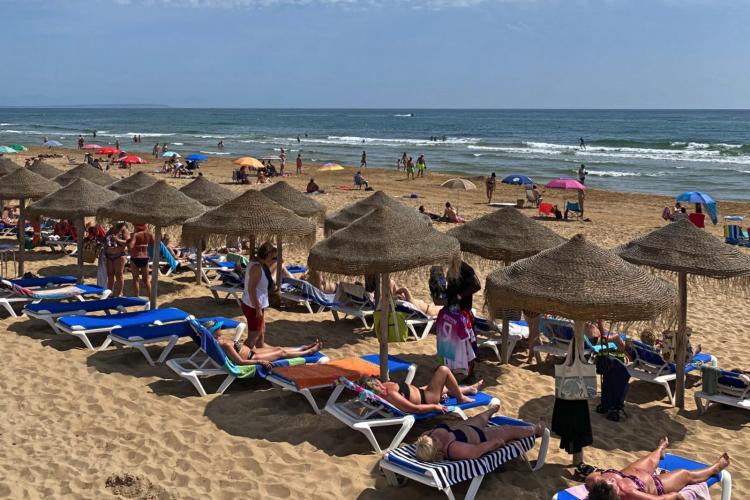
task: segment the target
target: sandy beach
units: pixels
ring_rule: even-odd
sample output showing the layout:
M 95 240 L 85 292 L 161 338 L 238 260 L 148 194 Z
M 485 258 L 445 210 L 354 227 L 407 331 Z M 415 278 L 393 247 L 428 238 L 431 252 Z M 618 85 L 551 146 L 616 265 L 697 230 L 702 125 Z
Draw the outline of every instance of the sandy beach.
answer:
M 149 366 L 137 351 L 126 349 L 91 352 L 72 336 L 55 336 L 46 324 L 23 317 L 15 319 L 0 312 L 0 391 L 0 471 L 0 497 L 15 498 L 347 498 L 445 498 L 437 491 L 409 481 L 404 488 L 389 487 L 377 466 L 379 458 L 363 437 L 328 415 L 316 416 L 302 397 L 281 393 L 262 380 L 236 381 L 224 395 L 199 397 L 194 388 L 163 365 Z M 692 395 L 700 379 L 689 376 L 685 411 L 670 407 L 661 387 L 632 381 L 625 408 L 628 418 L 616 424 L 591 411 L 595 445 L 586 449 L 588 463 L 605 468 L 620 468 L 653 449 L 663 435 L 669 436 L 672 452 L 711 464 L 724 450 L 731 454 L 735 498 L 740 499 L 750 490 L 749 411 L 715 407 L 699 417 Z M 674 202 L 670 197 L 599 190 L 592 178 L 585 204 L 588 222 L 545 220 L 541 223 L 567 238 L 581 232 L 601 247 L 613 247 L 662 226 L 661 210 Z M 692 342 L 718 358 L 721 367 L 750 369 L 745 341 L 747 299 L 716 287 L 704 290 L 690 286 L 688 321 L 693 330 Z M 509 365 L 499 365 L 491 351 L 483 351 L 477 375 L 485 381 L 486 391 L 502 401 L 502 414 L 530 421 L 551 418 L 554 384 L 552 363 L 526 365 L 524 349 L 519 349 Z M 271 345 L 293 346 L 323 339 L 324 351 L 331 359 L 378 352 L 376 336 L 351 319 L 335 323 L 328 312 L 311 315 L 301 307 L 290 306 L 268 312 L 267 340 Z M 486 204 L 483 178 L 474 179 L 476 191 L 452 191 L 439 187 L 448 175 L 427 173 L 426 177 L 409 182 L 403 172 L 373 166 L 362 172 L 372 187 L 395 197 L 416 193 L 418 198 L 401 200 L 407 205 L 438 213 L 449 200 L 466 219 L 473 219 L 494 209 Z M 477 498 L 542 499 L 574 483 L 568 455 L 558 448 L 559 440 L 553 436 L 545 467 L 532 475 L 520 460 L 485 478 Z M 225 316 L 244 320 L 235 301 L 215 302 L 206 287 L 197 285 L 191 272 L 159 279 L 160 307 L 178 307 L 198 316 Z M 327 194 L 316 197 L 331 212 L 370 194 L 365 191 L 339 191 L 336 186 L 351 186 L 355 168 L 318 174 L 316 165 L 305 165 L 305 174 L 284 179 L 301 191 L 312 175 Z M 391 352 L 419 365 L 415 383 L 426 383 L 436 364 L 434 335 L 423 341 L 390 345 Z M 75 258 L 40 248 L 29 254 L 28 270 L 41 275 L 75 274 Z M 264 187 L 231 185 L 232 159 L 211 159 L 201 170 L 207 178 L 237 191 Z M 426 273 L 407 275 L 402 282 L 420 298 L 429 301 Z M 521 187 L 498 185 L 494 201 L 512 202 L 525 197 Z M 750 214 L 750 203 L 719 202 L 719 215 Z M 83 152 L 58 149 L 72 159 L 50 159 L 57 168 L 69 169 L 82 161 Z M 482 282 L 499 263 L 484 262 L 475 267 Z M 548 189 L 544 200 L 564 206 L 565 193 Z M 191 342 L 180 343 L 171 356 L 187 356 L 196 349 Z M 150 172 L 161 168 L 161 159 L 132 169 Z M 179 188 L 191 181 L 152 174 Z M 288 262 L 306 262 L 306 254 L 284 253 Z M 417 424 L 406 441 L 411 442 L 430 424 Z M 86 265 L 87 280 L 95 280 L 95 265 Z M 723 238 L 722 224 L 705 229 Z M 218 376 L 205 385 L 215 391 L 220 381 Z M 111 176 L 126 177 L 127 170 L 110 171 Z M 435 227 L 443 232 L 453 226 L 439 222 Z M 467 484 L 453 488 L 462 498 Z M 535 217 L 536 209 L 526 208 L 522 213 Z M 484 301 L 480 291 L 474 302 L 479 306 Z M 127 273 L 125 293 L 130 293 L 130 279 Z M 38 149 L 28 155 L 49 151 Z

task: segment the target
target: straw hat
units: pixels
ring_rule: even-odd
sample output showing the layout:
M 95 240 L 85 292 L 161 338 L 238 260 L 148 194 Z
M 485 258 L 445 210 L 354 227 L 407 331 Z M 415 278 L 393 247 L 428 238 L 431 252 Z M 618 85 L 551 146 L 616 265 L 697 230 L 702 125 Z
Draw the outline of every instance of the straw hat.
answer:
M 100 217 L 119 220 L 127 220 L 147 223 L 162 227 L 180 224 L 186 220 L 202 213 L 206 209 L 203 205 L 170 186 L 165 181 L 161 180 L 149 186 L 116 198 L 102 207 L 97 213 Z
M 109 189 L 119 194 L 127 194 L 142 188 L 150 186 L 157 182 L 157 179 L 150 175 L 140 170 L 139 172 L 124 178 L 110 185 L 109 184 Z
M 660 228 L 615 249 L 622 258 L 632 263 L 664 270 L 721 279 L 750 275 L 750 257 L 734 246 L 728 245 L 704 230 L 698 228 L 687 219 L 683 219 Z
M 183 225 L 182 240 L 188 242 L 197 242 L 202 238 L 211 238 L 217 236 L 237 236 L 241 237 L 254 236 L 259 239 L 266 239 L 272 236 L 280 235 L 290 239 L 290 243 L 298 242 L 308 246 L 315 237 L 315 225 L 307 219 L 300 217 L 276 203 L 257 190 L 249 190 L 230 201 L 189 220 Z
M 611 251 L 603 249 L 587 241 L 580 233 L 567 242 L 491 273 L 486 280 L 485 296 L 491 313 L 496 316 L 502 314 L 502 310 L 516 308 L 560 315 L 569 319 L 584 320 L 600 319 L 624 322 L 649 320 L 663 313 L 671 312 L 676 302 L 676 291 L 673 285 L 638 266 L 627 263 Z
M 19 168 L 2 177 L 0 184 L 0 199 L 32 199 L 41 198 L 59 189 L 60 185 L 37 174 L 26 168 Z
M 366 198 L 345 207 L 325 218 L 324 229 L 326 234 L 346 227 L 356 220 L 372 211 L 373 209 L 381 207 L 387 207 L 397 211 L 410 214 L 415 218 L 421 220 L 426 218 L 419 213 L 381 191 L 377 191 Z
M 298 215 L 302 217 L 316 217 L 322 219 L 325 215 L 326 207 L 309 196 L 304 194 L 293 188 L 284 181 L 279 181 L 261 190 L 262 193 L 272 200 Z
M 84 178 L 101 186 L 108 186 L 114 183 L 117 179 L 114 178 L 94 167 L 85 163 L 82 163 L 76 167 L 54 178 L 53 180 L 61 185 L 65 186 L 75 179 L 78 178 Z
M 62 188 L 48 195 L 27 207 L 28 214 L 37 215 L 44 215 L 53 217 L 73 219 L 88 216 L 96 215 L 98 209 L 119 196 L 108 189 L 93 183 L 85 179 L 79 178 Z
M 37 159 L 28 168 L 29 170 L 42 176 L 48 179 L 52 179 L 63 173 L 63 171 L 53 166 L 41 159 Z
M 0 176 L 6 175 L 11 172 L 21 167 L 9 158 L 0 157 Z
M 308 263 L 311 268 L 319 271 L 345 275 L 367 275 L 399 272 L 438 263 L 447 263 L 456 269 L 460 261 L 460 244 L 456 239 L 436 230 L 423 218 L 385 207 L 377 207 L 345 228 L 340 230 L 313 246 L 308 257 Z
M 446 232 L 460 241 L 462 251 L 471 253 L 487 259 L 510 262 L 531 256 L 543 250 L 562 244 L 566 240 L 550 229 L 524 215 L 514 208 L 505 207 L 452 229 Z
M 200 202 L 207 207 L 215 207 L 227 202 L 237 196 L 236 193 L 220 185 L 210 181 L 203 176 L 199 176 L 194 180 L 180 189 L 182 193 Z

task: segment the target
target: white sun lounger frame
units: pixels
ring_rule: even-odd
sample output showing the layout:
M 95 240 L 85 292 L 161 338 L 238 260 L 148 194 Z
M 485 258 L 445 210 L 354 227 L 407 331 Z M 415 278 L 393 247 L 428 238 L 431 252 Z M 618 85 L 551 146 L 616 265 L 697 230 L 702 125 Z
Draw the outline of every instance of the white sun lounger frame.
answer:
M 83 309 L 76 311 L 68 311 L 56 313 L 47 313 L 25 310 L 24 313 L 31 318 L 45 321 L 53 330 L 57 335 L 67 333 L 59 330 L 56 321 L 59 318 L 63 316 L 74 315 L 86 315 L 96 311 L 88 311 Z M 146 302 L 139 310 L 138 306 L 130 306 L 136 308 L 131 310 L 129 307 L 118 306 L 112 310 L 118 310 L 118 313 L 122 313 L 136 311 L 138 310 L 146 311 L 150 309 L 150 302 Z

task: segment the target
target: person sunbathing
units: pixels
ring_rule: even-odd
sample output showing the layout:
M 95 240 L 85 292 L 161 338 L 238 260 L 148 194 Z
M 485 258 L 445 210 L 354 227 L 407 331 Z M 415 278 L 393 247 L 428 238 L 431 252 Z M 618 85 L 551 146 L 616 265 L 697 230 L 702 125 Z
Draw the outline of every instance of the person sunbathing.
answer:
M 604 341 L 605 344 L 612 343 L 616 345 L 618 352 L 626 352 L 625 343 L 619 334 L 613 333 L 606 330 L 602 320 L 598 320 L 595 322 L 586 323 L 584 334 L 594 346 Z
M 430 431 L 421 435 L 416 442 L 416 455 L 418 459 L 427 462 L 433 462 L 445 460 L 457 460 L 476 459 L 486 454 L 503 447 L 510 442 L 532 436 L 542 436 L 547 426 L 542 420 L 535 425 L 522 426 L 508 425 L 489 426 L 489 419 L 499 410 L 500 406 L 496 404 L 491 406 L 484 412 L 465 420 L 454 424 L 440 423 Z
M 722 454 L 712 466 L 697 470 L 691 470 L 679 469 L 660 474 L 656 472 L 660 459 L 664 457 L 664 452 L 668 445 L 668 440 L 665 436 L 661 441 L 656 449 L 647 456 L 629 465 L 621 470 L 611 469 L 593 472 L 587 476 L 585 481 L 589 500 L 647 500 L 652 499 L 679 500 L 683 498 L 679 492 L 687 486 L 704 482 L 711 476 L 720 472 L 729 465 L 730 459 L 727 453 Z
M 272 362 L 283 359 L 307 356 L 319 351 L 322 346 L 322 342 L 318 340 L 311 344 L 297 348 L 279 347 L 249 347 L 240 341 L 235 342 L 220 335 L 218 331 L 213 333 L 214 337 L 230 359 L 237 365 L 260 365 L 266 368 L 271 368 Z
M 423 313 L 428 316 L 437 316 L 443 306 L 438 306 L 413 297 L 409 289 L 405 287 L 395 288 L 395 283 L 391 279 L 392 287 L 392 294 L 393 296 L 413 305 Z
M 471 386 L 459 386 L 455 377 L 447 366 L 440 366 L 434 372 L 429 384 L 421 387 L 405 383 L 381 382 L 377 378 L 369 377 L 364 380 L 362 385 L 371 390 L 402 411 L 412 413 L 447 412 L 447 407 L 441 403 L 448 398 L 453 397 L 460 403 L 466 403 L 475 401 L 467 395 L 476 394 L 481 386 L 482 380 Z
M 450 202 L 446 202 L 444 211 L 443 218 L 446 222 L 455 223 L 464 223 L 465 219 L 458 215 L 457 209 L 452 206 Z

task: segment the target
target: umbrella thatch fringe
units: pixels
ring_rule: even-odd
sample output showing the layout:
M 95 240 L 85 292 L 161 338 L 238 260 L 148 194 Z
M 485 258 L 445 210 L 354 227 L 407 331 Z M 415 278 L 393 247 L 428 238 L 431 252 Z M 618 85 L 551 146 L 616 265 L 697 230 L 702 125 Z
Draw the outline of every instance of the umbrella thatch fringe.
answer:
M 153 233 L 155 230 L 155 225 L 150 223 L 146 223 L 142 221 L 133 219 L 132 217 L 124 218 L 109 217 L 98 215 L 87 218 L 90 219 L 94 219 L 98 224 L 105 225 L 113 225 L 122 221 L 129 223 L 132 225 L 142 223 L 147 225 L 148 230 Z M 184 242 L 180 237 L 180 231 L 182 226 L 178 224 L 173 224 L 175 225 L 161 226 L 160 227 L 162 238 L 165 234 L 169 234 L 172 237 L 176 238 L 179 242 Z
M 750 299 L 750 275 L 746 275 L 719 279 L 711 277 L 692 274 L 688 274 L 687 279 L 688 293 L 697 291 L 700 293 L 728 293 L 733 296 L 737 296 L 741 298 Z M 672 271 L 643 266 L 648 268 L 653 274 L 674 284 L 677 284 L 679 273 Z
M 420 266 L 405 270 L 388 273 L 390 278 L 398 283 L 402 282 L 407 277 L 420 275 L 424 276 L 429 274 L 430 269 L 434 266 L 440 266 L 444 268 L 448 277 L 457 276 L 460 269 L 460 259 L 445 261 L 437 261 L 428 265 Z M 311 266 L 310 270 L 318 274 L 326 280 L 338 282 L 343 281 L 347 281 L 353 276 L 363 276 L 359 274 L 353 275 L 331 272 L 319 271 Z
M 238 237 L 244 240 L 254 236 L 257 247 L 264 241 L 269 241 L 275 244 L 277 239 L 275 234 L 271 233 L 257 233 L 253 235 L 246 233 L 243 234 L 209 233 L 198 231 L 183 227 L 180 238 L 182 243 L 196 248 L 202 239 L 205 243 L 207 248 L 221 248 L 226 246 L 227 237 Z M 307 252 L 312 247 L 315 242 L 316 236 L 314 232 L 305 236 L 282 236 L 282 241 L 283 249 L 297 250 Z

